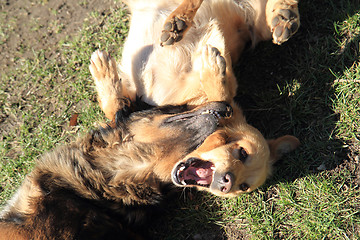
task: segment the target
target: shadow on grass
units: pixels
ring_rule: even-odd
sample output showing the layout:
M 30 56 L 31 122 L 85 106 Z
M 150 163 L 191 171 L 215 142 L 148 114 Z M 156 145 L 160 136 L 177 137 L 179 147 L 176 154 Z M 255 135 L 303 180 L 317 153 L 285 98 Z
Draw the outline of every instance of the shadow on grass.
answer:
M 239 82 L 239 87 L 237 100 L 243 108 L 248 122 L 256 127 L 268 138 L 273 138 L 288 134 L 295 135 L 303 143 L 297 151 L 275 164 L 274 177 L 268 183 L 273 184 L 279 181 L 291 181 L 315 172 L 333 169 L 347 159 L 348 151 L 344 146 L 344 142 L 338 139 L 336 127 L 338 116 L 332 107 L 335 92 L 334 85 L 336 78 L 333 73 L 342 74 L 346 69 L 350 68 L 357 59 L 358 44 L 359 38 L 353 39 L 341 48 L 336 41 L 334 23 L 343 21 L 354 14 L 359 8 L 359 4 L 351 3 L 344 1 L 300 1 L 301 27 L 298 33 L 290 40 L 282 46 L 276 46 L 268 42 L 259 44 L 256 49 L 249 51 L 244 54 L 241 62 L 236 66 L 236 70 Z
M 220 208 L 215 201 L 210 200 L 209 196 L 201 192 L 198 192 L 194 189 L 189 189 L 187 188 L 182 191 L 174 192 L 162 205 L 158 212 L 152 217 L 152 221 L 149 222 L 150 232 L 154 239 L 169 240 L 183 240 L 187 239 L 196 240 L 226 240 L 224 230 L 216 223 L 219 219 L 218 212 Z

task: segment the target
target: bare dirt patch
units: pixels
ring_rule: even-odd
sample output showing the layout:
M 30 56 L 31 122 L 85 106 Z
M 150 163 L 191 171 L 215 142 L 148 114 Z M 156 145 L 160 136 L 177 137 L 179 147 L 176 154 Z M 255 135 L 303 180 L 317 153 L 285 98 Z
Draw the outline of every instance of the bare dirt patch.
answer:
M 92 12 L 97 12 L 103 14 L 112 8 L 117 6 L 118 3 L 110 0 L 99 1 L 89 0 L 78 1 L 52 0 L 10 0 L 0 2 L 0 19 L 3 24 L 2 30 L 0 30 L 0 49 L 1 53 L 0 64 L 0 73 L 4 73 L 21 64 L 22 60 L 34 57 L 33 51 L 46 50 L 48 59 L 53 56 L 58 45 L 59 41 L 63 40 L 76 34 L 81 28 L 85 20 L 89 20 L 89 17 Z M 91 18 L 93 24 L 97 24 L 95 19 Z
M 46 91 L 52 90 L 52 85 L 47 88 L 39 88 L 39 84 L 24 79 L 19 69 L 30 60 L 37 60 L 37 53 L 42 52 L 44 56 L 41 64 L 43 65 L 52 60 L 56 62 L 64 62 L 62 58 L 59 54 L 60 42 L 70 39 L 78 34 L 85 22 L 95 25 L 100 24 L 101 18 L 94 17 L 94 15 L 105 15 L 121 5 L 120 1 L 116 1 L 106 0 L 102 1 L 88 0 L 79 1 L 31 0 L 10 0 L 0 2 L 0 84 L 1 88 L 0 95 L 0 103 L 3 111 L 0 111 L 0 141 L 5 141 L 5 137 L 10 133 L 18 130 L 23 124 L 23 120 L 20 113 L 31 111 L 35 106 L 29 106 L 28 98 L 32 95 L 37 97 L 37 102 L 41 105 L 47 105 L 48 113 L 56 114 L 62 110 L 59 106 L 57 96 L 51 98 L 44 96 Z M 15 140 L 14 144 L 10 144 L 11 151 L 7 156 L 11 158 L 15 158 L 22 152 Z M 40 84 L 47 85 L 45 77 Z M 61 86 L 64 82 L 57 80 Z

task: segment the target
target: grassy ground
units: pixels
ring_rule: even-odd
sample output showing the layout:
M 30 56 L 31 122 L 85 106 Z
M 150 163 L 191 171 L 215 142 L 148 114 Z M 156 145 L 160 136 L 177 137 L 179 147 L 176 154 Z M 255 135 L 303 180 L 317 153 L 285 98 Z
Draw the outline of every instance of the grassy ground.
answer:
M 269 138 L 291 133 L 301 140 L 302 146 L 295 152 L 286 156 L 275 165 L 273 176 L 264 186 L 250 194 L 231 199 L 223 199 L 197 193 L 188 190 L 176 201 L 165 208 L 165 215 L 151 226 L 158 239 L 218 239 L 223 234 L 225 239 L 360 239 L 360 169 L 359 165 L 360 139 L 360 61 L 359 56 L 360 6 L 358 1 L 342 0 L 310 1 L 302 0 L 300 6 L 302 26 L 296 36 L 282 46 L 276 46 L 270 43 L 261 43 L 256 49 L 245 52 L 242 61 L 235 67 L 239 81 L 238 100 L 243 107 L 248 120 Z M 1 73 L 0 94 L 0 202 L 7 200 L 33 166 L 34 160 L 42 152 L 69 141 L 91 128 L 96 127 L 96 122 L 104 120 L 97 105 L 88 68 L 90 55 L 97 48 L 106 49 L 119 60 L 121 53 L 121 46 L 128 29 L 126 12 L 121 8 L 104 16 L 94 12 L 89 17 L 101 18 L 100 24 L 84 26 L 74 38 L 62 40 L 56 48 L 56 58 L 47 59 L 45 51 L 35 51 L 36 58 L 24 60 L 19 68 L 13 71 Z M 0 35 L 4 42 L 13 25 L 0 21 Z M 69 128 L 69 119 L 75 113 L 79 113 L 79 124 Z

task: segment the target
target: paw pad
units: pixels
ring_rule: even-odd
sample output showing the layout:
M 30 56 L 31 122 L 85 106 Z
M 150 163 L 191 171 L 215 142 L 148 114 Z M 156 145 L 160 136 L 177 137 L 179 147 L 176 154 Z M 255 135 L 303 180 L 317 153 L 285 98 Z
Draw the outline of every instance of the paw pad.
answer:
M 160 38 L 161 42 L 161 46 L 167 45 L 171 45 L 179 41 L 183 38 L 183 35 L 188 26 L 187 27 L 186 21 L 176 17 L 173 18 L 169 20 L 171 21 L 165 23 L 163 29 L 162 34 Z
M 291 9 L 281 9 L 277 11 L 277 13 L 272 20 L 271 24 L 273 35 L 273 42 L 277 44 L 281 44 L 286 41 L 298 30 L 299 26 L 299 17 L 297 13 Z

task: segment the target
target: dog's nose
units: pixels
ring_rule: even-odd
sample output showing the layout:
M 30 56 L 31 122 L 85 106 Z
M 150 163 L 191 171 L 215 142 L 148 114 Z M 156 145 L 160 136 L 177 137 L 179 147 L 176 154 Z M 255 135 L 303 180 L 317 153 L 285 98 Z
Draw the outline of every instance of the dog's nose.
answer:
M 226 173 L 223 177 L 222 182 L 222 186 L 220 188 L 221 192 L 226 193 L 227 193 L 231 190 L 233 181 L 233 177 L 231 173 Z
M 234 175 L 230 172 L 225 173 L 225 174 L 217 172 L 214 173 L 213 182 L 210 187 L 212 189 L 215 191 L 220 191 L 225 194 L 230 192 L 235 181 L 235 179 Z

